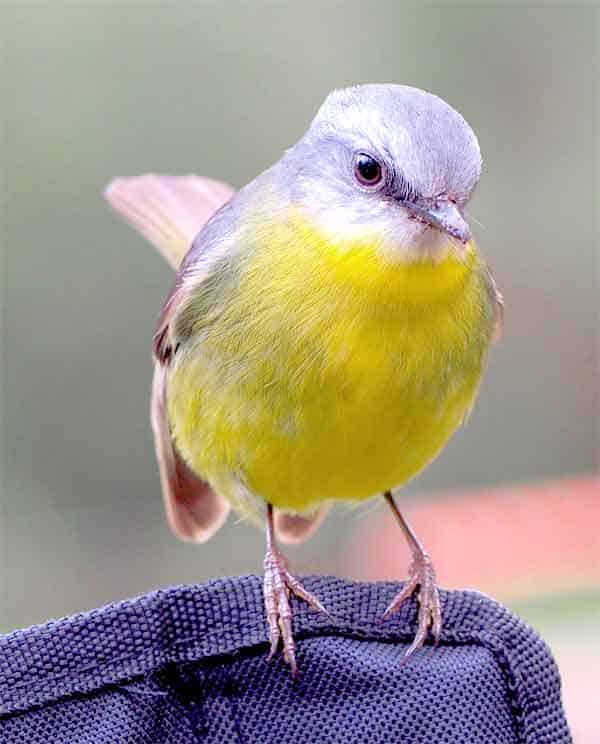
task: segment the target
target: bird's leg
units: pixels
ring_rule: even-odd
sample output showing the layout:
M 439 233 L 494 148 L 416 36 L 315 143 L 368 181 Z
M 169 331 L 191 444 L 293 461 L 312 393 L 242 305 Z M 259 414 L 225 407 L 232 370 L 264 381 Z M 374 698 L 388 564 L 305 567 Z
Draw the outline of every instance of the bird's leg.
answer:
M 417 634 L 405 654 L 406 661 L 411 657 L 416 650 L 422 647 L 430 629 L 436 645 L 440 637 L 442 622 L 439 594 L 437 588 L 435 571 L 430 558 L 413 531 L 402 515 L 393 498 L 392 494 L 388 491 L 384 495 L 394 514 L 404 534 L 412 553 L 412 558 L 409 569 L 407 582 L 385 611 L 382 620 L 386 619 L 400 608 L 403 602 L 408 599 L 416 590 L 419 605 Z
M 266 539 L 267 546 L 264 562 L 264 599 L 269 632 L 270 650 L 268 661 L 272 659 L 276 652 L 281 639 L 284 655 L 284 659 L 290 665 L 292 676 L 297 678 L 297 667 L 295 653 L 295 644 L 292 631 L 292 610 L 290 602 L 290 592 L 305 601 L 316 610 L 329 616 L 328 612 L 317 598 L 305 589 L 301 583 L 288 571 L 286 559 L 279 550 L 275 541 L 273 511 L 272 505 L 268 503 L 267 510 Z

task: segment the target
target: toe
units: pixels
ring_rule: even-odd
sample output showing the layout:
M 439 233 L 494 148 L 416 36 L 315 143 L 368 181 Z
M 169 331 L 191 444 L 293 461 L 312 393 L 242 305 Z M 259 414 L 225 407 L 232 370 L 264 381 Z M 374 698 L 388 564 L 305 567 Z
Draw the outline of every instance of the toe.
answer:
M 290 596 L 293 592 L 297 597 L 305 601 L 313 608 L 331 617 L 319 600 L 304 588 L 300 581 L 290 574 L 286 567 L 285 560 L 277 550 L 271 550 L 266 553 L 264 564 L 264 601 L 266 612 L 270 645 L 268 660 L 272 659 L 277 652 L 280 642 L 283 648 L 284 660 L 289 664 L 293 678 L 297 678 L 298 674 L 296 658 L 296 648 L 293 636 L 292 625 L 292 609 L 290 601 Z
M 330 614 L 314 594 L 306 590 L 299 580 L 286 571 L 285 580 L 289 588 L 296 596 L 309 604 L 313 609 L 326 615 L 330 619 L 332 619 Z
M 428 633 L 431 617 L 429 607 L 424 604 L 420 605 L 417 631 L 412 643 L 405 653 L 405 658 L 408 659 L 419 649 L 423 646 Z
M 442 625 L 442 621 L 439 594 L 437 587 L 435 587 L 432 596 L 431 619 L 431 632 L 434 639 L 435 646 L 437 646 L 440 640 Z
M 409 579 L 401 591 L 387 608 L 383 616 L 383 620 L 398 610 L 403 603 L 415 592 L 418 603 L 418 621 L 416 634 L 411 644 L 404 654 L 403 664 L 407 662 L 417 650 L 423 646 L 430 631 L 436 645 L 439 641 L 442 627 L 442 620 L 439 596 L 436 584 L 435 572 L 428 556 L 424 555 L 413 561 L 409 570 Z
M 385 620 L 393 614 L 398 611 L 401 606 L 414 592 L 418 583 L 416 578 L 412 577 L 407 581 L 402 589 L 392 601 L 383 613 L 382 620 Z
M 273 659 L 277 651 L 279 645 L 280 635 L 278 627 L 274 631 L 269 620 L 270 629 L 269 627 L 269 633 L 270 647 L 268 655 L 267 660 L 269 662 Z M 276 627 L 278 622 L 275 621 Z
M 296 654 L 296 650 L 292 627 L 292 611 L 289 599 L 289 595 L 286 588 L 279 594 L 278 601 L 278 606 L 279 624 L 284 656 L 284 660 L 290 665 L 292 676 L 296 677 L 297 673 Z

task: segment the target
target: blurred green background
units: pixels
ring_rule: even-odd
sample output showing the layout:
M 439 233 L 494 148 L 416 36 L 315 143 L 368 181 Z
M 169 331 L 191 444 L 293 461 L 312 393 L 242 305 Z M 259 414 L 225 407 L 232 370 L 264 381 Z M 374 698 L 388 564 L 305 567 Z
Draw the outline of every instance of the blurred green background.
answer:
M 0 627 L 22 626 L 169 584 L 260 570 L 264 540 L 258 531 L 233 521 L 210 543 L 197 549 L 177 542 L 165 526 L 148 420 L 151 338 L 159 309 L 173 279 L 170 270 L 146 243 L 112 215 L 100 196 L 111 177 L 145 172 L 200 173 L 242 185 L 274 161 L 304 131 L 324 96 L 334 87 L 369 81 L 410 83 L 439 94 L 464 114 L 479 136 L 485 162 L 483 179 L 470 210 L 478 240 L 506 297 L 507 319 L 504 341 L 494 349 L 480 401 L 470 421 L 436 462 L 407 489 L 411 494 L 441 488 L 520 481 L 596 470 L 599 464 L 598 225 L 598 10 L 592 5 L 401 3 L 395 0 L 331 2 L 13 2 L 0 2 L 3 90 L 2 199 L 2 551 Z M 289 551 L 297 570 L 344 573 L 343 556 L 360 512 L 338 509 L 309 545 Z

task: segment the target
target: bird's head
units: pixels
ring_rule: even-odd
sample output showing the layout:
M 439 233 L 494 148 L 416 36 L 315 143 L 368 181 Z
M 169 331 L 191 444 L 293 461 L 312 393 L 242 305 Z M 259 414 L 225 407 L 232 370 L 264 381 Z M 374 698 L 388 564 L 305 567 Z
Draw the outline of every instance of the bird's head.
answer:
M 427 258 L 441 259 L 451 251 L 460 255 L 472 237 L 463 213 L 481 174 L 481 156 L 476 136 L 462 116 L 437 96 L 412 87 L 387 84 L 369 84 L 334 91 L 327 97 L 304 137 L 282 158 L 280 176 L 293 205 L 301 209 L 315 226 L 341 245 L 364 240 L 374 241 L 390 260 L 417 261 Z

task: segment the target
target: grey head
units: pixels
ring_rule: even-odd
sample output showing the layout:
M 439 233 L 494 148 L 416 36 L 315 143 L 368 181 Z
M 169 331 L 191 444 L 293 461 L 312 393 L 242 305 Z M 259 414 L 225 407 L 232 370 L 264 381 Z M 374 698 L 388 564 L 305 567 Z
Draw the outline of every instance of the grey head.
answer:
M 316 224 L 340 241 L 370 239 L 377 241 L 388 255 L 417 260 L 427 256 L 439 257 L 451 250 L 460 251 L 470 239 L 470 229 L 462 213 L 481 175 L 481 153 L 473 131 L 461 115 L 439 97 L 416 88 L 390 84 L 368 84 L 334 91 L 325 100 L 304 137 L 286 153 L 278 168 L 280 185 L 290 202 L 305 211 Z

